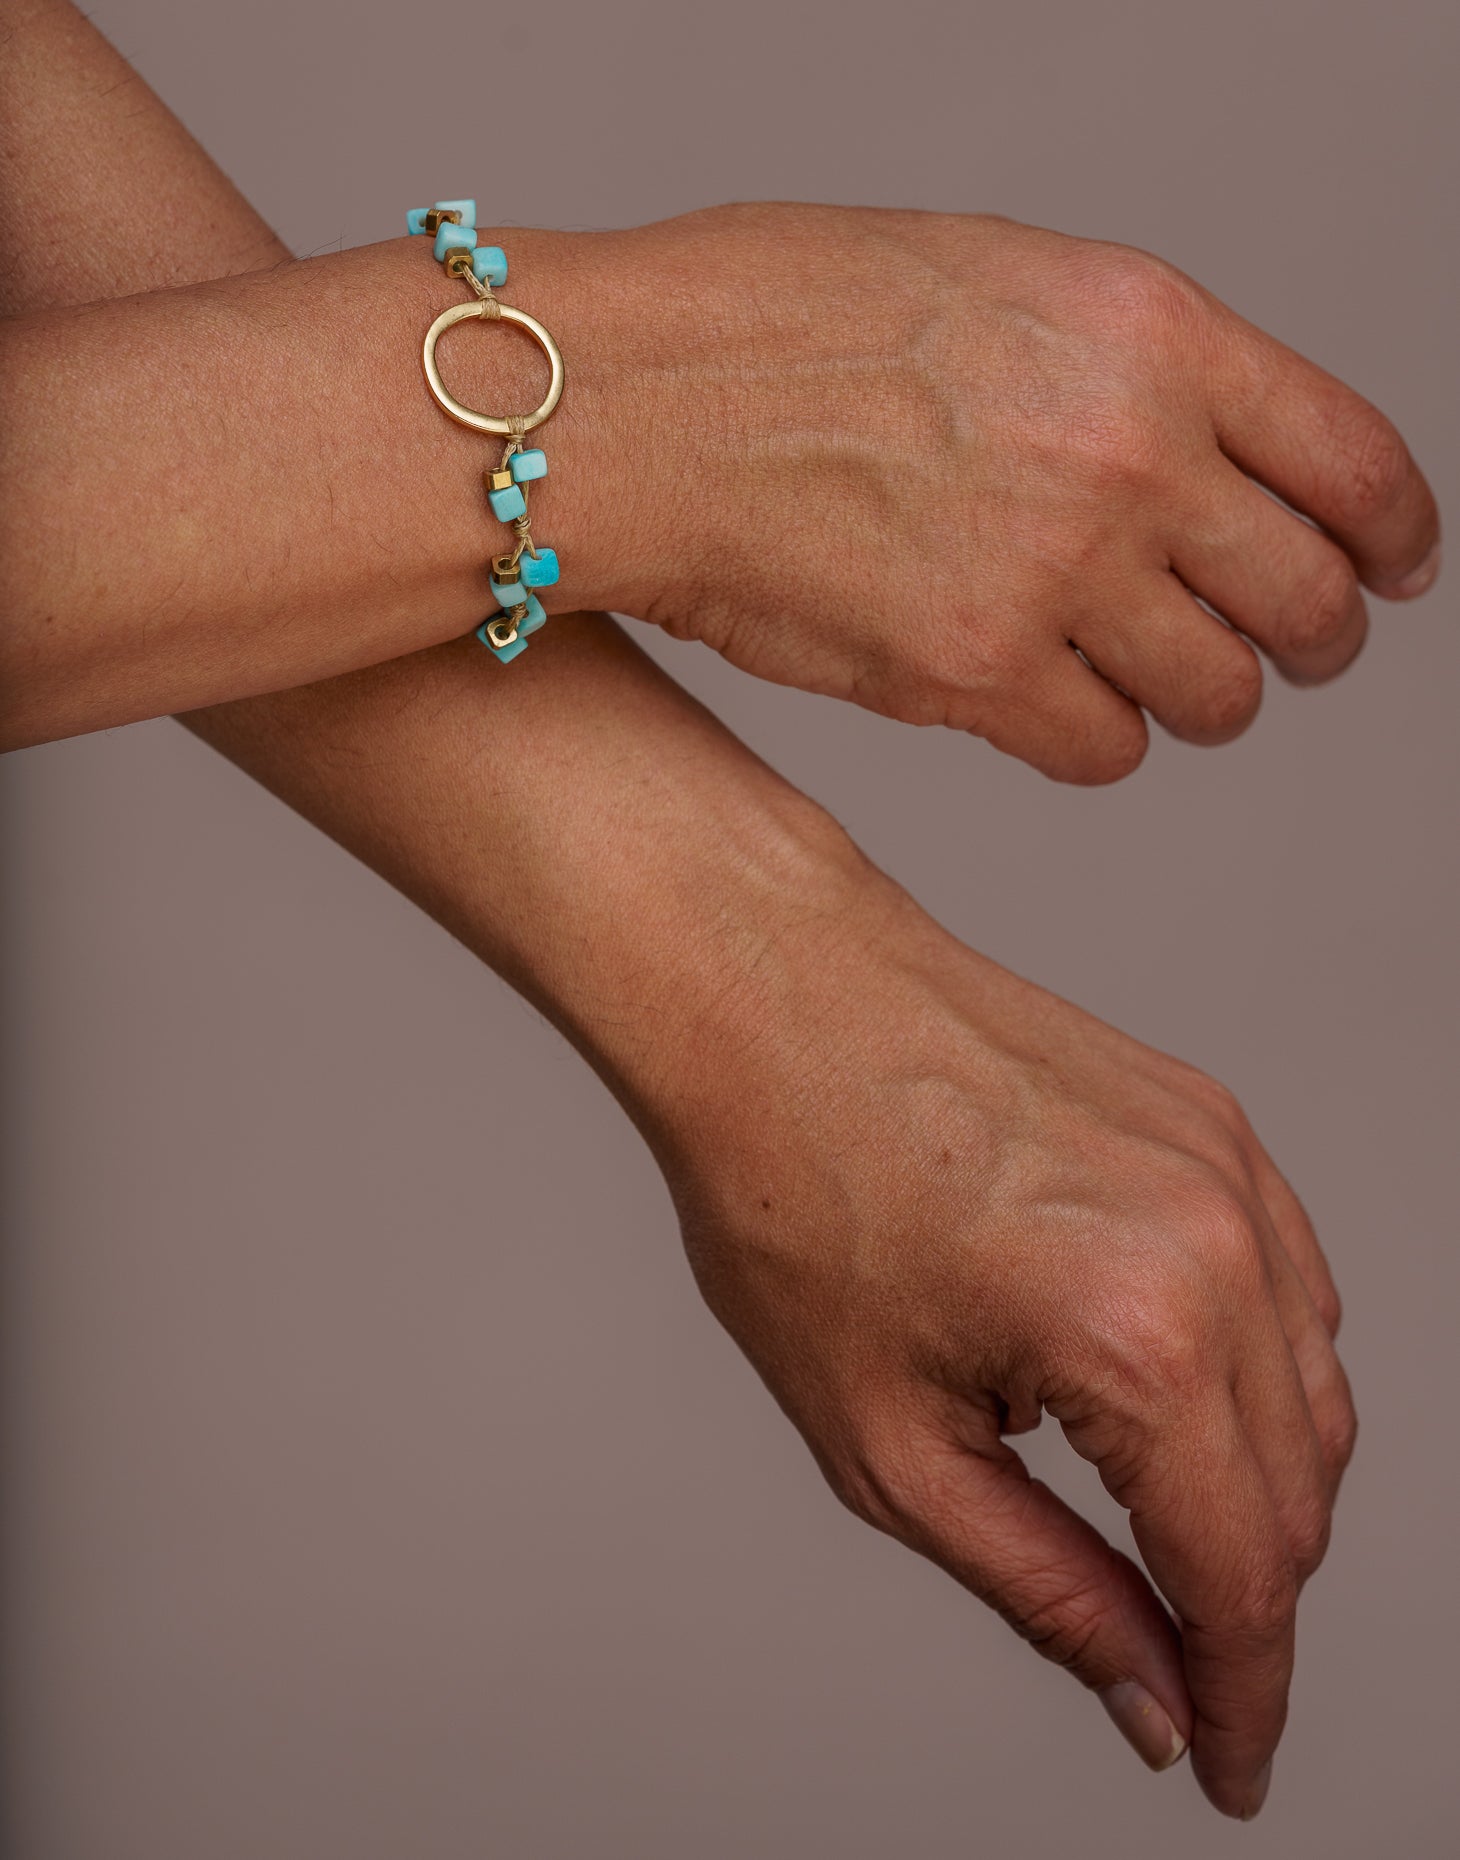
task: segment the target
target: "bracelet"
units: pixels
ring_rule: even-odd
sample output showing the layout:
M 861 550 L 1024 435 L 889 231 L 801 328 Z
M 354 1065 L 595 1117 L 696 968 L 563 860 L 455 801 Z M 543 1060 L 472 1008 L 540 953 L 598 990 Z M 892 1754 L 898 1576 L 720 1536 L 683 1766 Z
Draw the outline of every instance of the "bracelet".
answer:
M 538 548 L 532 539 L 528 506 L 529 484 L 546 476 L 548 463 L 541 448 L 523 448 L 523 436 L 551 416 L 563 391 L 564 367 L 561 353 L 551 334 L 531 316 L 494 298 L 492 287 L 506 283 L 508 263 L 501 247 L 477 245 L 475 200 L 443 200 L 407 213 L 408 233 L 434 236 L 434 255 L 449 276 L 462 279 L 473 291 L 472 301 L 451 306 L 432 322 L 424 341 L 423 362 L 428 388 L 445 413 L 461 424 L 486 434 L 506 436 L 507 443 L 498 464 L 483 473 L 492 513 L 515 532 L 516 547 L 491 559 L 491 592 L 501 605 L 474 632 L 502 664 L 526 650 L 528 636 L 543 625 L 547 617 L 536 591 L 559 581 L 559 562 L 552 548 Z M 443 382 L 435 358 L 436 342 L 448 327 L 468 318 L 508 321 L 524 329 L 540 344 L 551 364 L 551 381 L 544 401 L 532 414 L 501 417 L 480 414 L 453 398 Z

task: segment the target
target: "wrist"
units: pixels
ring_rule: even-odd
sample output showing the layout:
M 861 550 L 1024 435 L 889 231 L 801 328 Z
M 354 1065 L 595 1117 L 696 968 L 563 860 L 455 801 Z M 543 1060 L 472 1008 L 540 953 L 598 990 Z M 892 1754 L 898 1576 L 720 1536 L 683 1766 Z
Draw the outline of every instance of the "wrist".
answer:
M 420 847 L 402 848 L 414 875 L 396 880 L 556 1023 L 614 1090 L 661 1157 L 726 1118 L 757 1065 L 756 1046 L 778 1043 L 816 989 L 817 952 L 867 939 L 878 897 L 903 894 L 869 863 L 831 816 L 767 767 L 599 615 L 562 616 L 518 667 L 509 699 L 504 680 L 483 690 L 440 657 L 423 656 L 421 702 L 439 739 L 445 722 L 437 690 L 450 689 L 463 732 L 457 759 L 475 772 L 462 794 L 473 851 L 448 862 L 449 886 L 422 889 Z M 373 847 L 369 861 L 393 877 L 395 860 Z
M 779 1092 L 789 1022 L 817 1019 L 815 961 L 817 948 L 858 946 L 874 931 L 867 899 L 897 889 L 873 869 L 829 815 L 777 776 L 647 659 L 605 615 L 563 615 L 508 675 L 483 666 L 476 642 L 465 640 L 315 686 L 191 714 L 185 721 L 424 908 L 555 1022 L 613 1088 L 662 1157 L 730 1115 L 737 1091 Z M 777 1071 L 757 1066 L 756 1041 L 775 1039 Z
M 594 938 L 593 959 L 571 977 L 570 1034 L 617 1094 L 663 1164 L 687 1154 L 704 1155 L 716 1140 L 729 1137 L 751 1098 L 776 1096 L 789 1077 L 782 1063 L 785 1046 L 796 1043 L 821 960 L 831 955 L 881 879 L 824 811 L 790 791 L 751 799 L 742 792 L 723 817 L 698 822 L 696 842 L 625 912 L 615 914 L 616 935 Z
M 708 1132 L 733 1120 L 737 1102 L 804 1014 L 821 954 L 843 943 L 888 883 L 826 812 L 767 768 L 674 688 L 667 689 L 679 714 L 672 732 L 647 715 L 616 735 L 612 784 L 602 785 L 602 753 L 589 745 L 583 782 L 555 773 L 552 792 L 572 799 L 526 830 L 519 872 L 521 883 L 484 954 L 561 1028 L 611 1087 L 661 1159 L 700 1146 Z
M 633 234 L 481 226 L 478 243 L 503 247 L 509 268 L 500 301 L 528 312 L 551 332 L 564 357 L 565 390 L 556 410 L 525 442 L 547 451 L 550 472 L 533 487 L 534 535 L 557 552 L 562 578 L 541 596 L 549 613 L 588 611 L 642 612 L 677 575 L 674 506 L 666 491 L 683 477 L 672 458 L 678 425 L 654 330 L 654 285 Z M 526 412 L 542 401 L 548 365 L 535 343 L 505 323 L 484 327 L 471 320 L 443 335 L 435 358 L 452 393 L 469 407 L 498 416 Z M 435 443 L 451 476 L 447 491 L 456 558 L 479 596 L 484 563 L 498 550 L 495 526 L 480 500 L 484 438 L 431 409 Z M 420 333 L 466 290 L 431 260 L 429 241 L 408 236 L 380 249 L 399 276 L 407 324 Z

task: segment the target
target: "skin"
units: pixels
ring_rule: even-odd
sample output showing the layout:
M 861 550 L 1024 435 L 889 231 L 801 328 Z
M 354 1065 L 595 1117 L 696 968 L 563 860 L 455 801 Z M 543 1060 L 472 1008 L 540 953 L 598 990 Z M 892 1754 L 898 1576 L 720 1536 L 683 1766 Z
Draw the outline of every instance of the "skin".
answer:
M 761 677 L 851 699 L 901 719 L 969 730 L 1063 780 L 1108 781 L 1135 768 L 1147 742 L 1146 713 L 1193 743 L 1225 742 L 1252 721 L 1261 693 L 1260 647 L 1286 677 L 1316 683 L 1350 663 L 1368 625 L 1359 584 L 1397 599 L 1424 591 L 1438 570 L 1436 507 L 1398 432 L 1374 407 L 1151 254 L 977 215 L 761 203 L 717 207 L 623 232 L 482 231 L 511 249 L 507 300 L 529 306 L 562 341 L 572 388 L 542 434 L 552 465 L 534 506 L 564 568 L 548 609 L 608 608 L 701 640 Z M 479 474 L 501 448 L 446 420 L 425 392 L 417 358 L 427 324 L 468 292 L 432 262 L 426 240 L 403 239 L 113 302 L 33 308 L 0 331 L 5 444 L 0 460 L 0 744 L 12 746 L 300 683 L 462 636 L 491 609 L 486 561 L 509 537 L 485 519 Z M 542 396 L 544 365 L 528 339 L 474 326 L 442 343 L 443 365 L 459 397 L 484 411 L 528 411 Z M 167 179 L 146 238 L 191 244 L 201 269 L 227 268 L 236 234 Z M 46 225 L 83 293 L 99 227 L 68 189 L 47 206 Z
M 618 1094 L 665 1170 L 698 1282 L 852 1510 L 942 1566 L 1095 1692 L 1146 1760 L 1159 1768 L 1189 1744 L 1198 1781 L 1224 1814 L 1256 1813 L 1285 1714 L 1298 1587 L 1321 1558 L 1356 1423 L 1333 1340 L 1339 1304 L 1311 1226 L 1229 1092 L 969 951 L 864 859 L 831 819 L 757 760 L 598 614 L 559 617 L 506 675 L 462 641 L 316 686 L 194 713 L 188 724 L 418 902 L 551 1017 Z M 60 0 L 4 7 L 11 133 L 3 151 L 5 312 L 63 305 L 103 274 L 122 292 L 178 284 L 205 263 L 287 263 L 279 243 L 111 47 Z M 1025 1470 L 1009 1441 L 1049 1411 L 1126 1507 L 1155 1586 Z M 34 234 L 56 214 L 76 214 L 97 228 L 92 270 L 80 279 L 64 244 Z M 211 230 L 201 244 L 171 238 L 157 200 L 186 197 Z

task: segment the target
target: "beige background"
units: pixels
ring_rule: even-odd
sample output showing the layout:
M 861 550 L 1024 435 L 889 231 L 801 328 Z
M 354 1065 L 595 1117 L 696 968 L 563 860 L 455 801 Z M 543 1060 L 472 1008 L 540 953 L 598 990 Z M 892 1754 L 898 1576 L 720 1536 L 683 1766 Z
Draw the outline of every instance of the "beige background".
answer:
M 1218 1821 L 1184 1772 L 1147 1778 L 1090 1701 L 933 1570 L 840 1512 L 795 1436 L 697 1301 L 655 1171 L 612 1101 L 554 1035 L 432 926 L 167 721 L 23 754 L 8 763 L 8 1236 L 5 1281 L 7 1852 L 20 1860 L 528 1860 L 1180 1854 L 1431 1860 L 1457 1852 L 1455 1348 L 1456 587 L 1456 572 L 1417 610 L 1383 611 L 1360 667 L 1329 692 L 1274 691 L 1249 738 L 1217 753 L 1159 743 L 1138 776 L 1112 792 L 1062 791 L 985 749 L 748 682 L 693 646 L 653 649 L 969 941 L 1230 1082 L 1311 1204 L 1350 1305 L 1344 1339 L 1365 1425 L 1328 1562 L 1304 1600 L 1293 1716 L 1265 1817 L 1248 1829 Z M 392 235 L 407 204 L 458 191 L 519 222 L 614 226 L 736 196 L 981 208 L 1156 248 L 1395 415 L 1456 513 L 1456 10 L 1445 0 L 1191 4 L 687 4 L 101 0 L 96 17 L 301 253 Z M 1109 1510 L 1055 1437 L 1030 1446 L 1045 1473 Z

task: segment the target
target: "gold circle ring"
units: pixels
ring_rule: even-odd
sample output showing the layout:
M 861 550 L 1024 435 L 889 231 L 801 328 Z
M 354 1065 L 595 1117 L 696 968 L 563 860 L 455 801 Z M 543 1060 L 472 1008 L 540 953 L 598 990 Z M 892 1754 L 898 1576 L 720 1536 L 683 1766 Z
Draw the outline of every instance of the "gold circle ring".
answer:
M 496 435 L 509 435 L 534 429 L 551 415 L 561 398 L 564 382 L 564 365 L 561 353 L 552 335 L 529 314 L 495 299 L 460 303 L 445 310 L 431 325 L 424 340 L 423 361 L 428 387 L 447 416 L 475 430 Z M 524 329 L 534 338 L 550 360 L 551 378 L 547 394 L 540 406 L 530 414 L 513 419 L 490 416 L 468 408 L 448 392 L 434 357 L 438 339 L 448 328 L 468 318 L 492 317 L 486 302 L 494 304 L 498 317 Z

